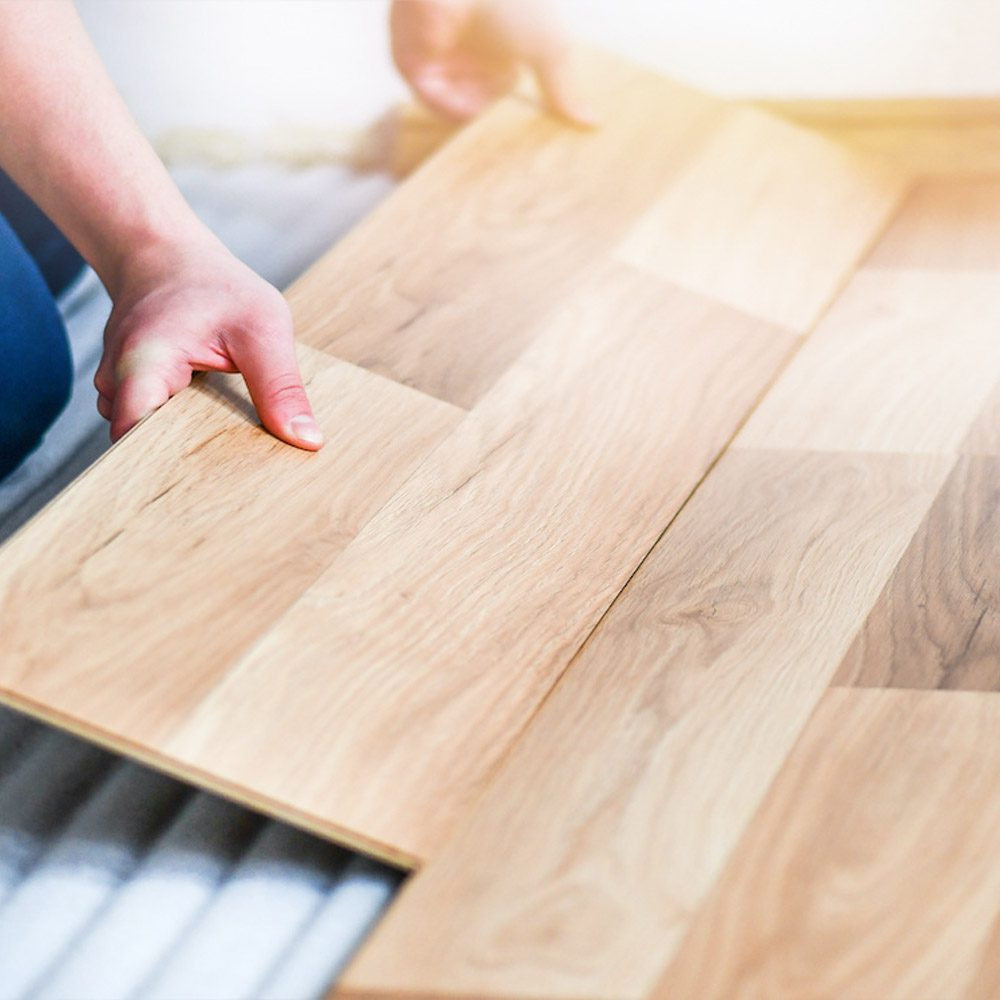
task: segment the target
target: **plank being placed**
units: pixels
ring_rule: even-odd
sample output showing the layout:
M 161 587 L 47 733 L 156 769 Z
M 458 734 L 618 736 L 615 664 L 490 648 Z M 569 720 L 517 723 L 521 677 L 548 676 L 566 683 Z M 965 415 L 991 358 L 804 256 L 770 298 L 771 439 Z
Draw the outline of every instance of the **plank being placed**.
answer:
M 215 774 L 231 784 L 293 803 L 295 808 L 414 859 L 430 857 L 474 798 L 508 746 L 770 379 L 795 339 L 761 322 L 621 266 L 609 265 L 544 325 L 523 355 L 257 646 L 238 663 L 163 746 L 171 757 L 194 766 L 210 760 Z M 282 742 L 290 724 L 297 739 Z
M 612 257 L 796 332 L 804 332 L 831 299 L 898 201 L 905 174 L 753 109 L 728 104 L 594 52 L 580 68 L 601 127 L 593 131 L 569 130 L 520 97 L 509 99 L 455 137 L 374 214 L 290 290 L 301 336 L 310 344 L 464 407 L 472 406 L 527 345 L 529 333 L 563 299 L 575 293 L 590 264 Z
M 586 998 L 643 998 L 682 939 L 839 664 L 839 660 L 948 472 L 945 457 L 740 451 L 726 454 L 679 515 L 564 675 L 456 835 L 408 885 L 345 975 L 342 995 L 399 996 L 410 990 L 430 996 Z
M 693 997 L 703 1000 L 819 1000 L 823 998 L 899 1000 L 971 1000 L 986 977 L 990 928 L 1000 916 L 1000 715 L 1000 698 L 965 692 L 833 689 L 825 696 L 718 885 L 652 997 L 656 1000 Z
M 150 417 L 4 546 L 0 567 L 0 684 L 3 700 L 117 745 L 148 750 L 183 721 L 239 655 L 270 627 L 462 416 L 459 409 L 305 347 L 299 352 L 311 401 L 328 434 L 328 446 L 314 455 L 286 447 L 249 421 L 252 407 L 241 379 L 224 375 L 201 380 L 178 402 Z
M 288 290 L 300 336 L 309 344 L 464 407 L 474 406 L 527 345 L 533 329 L 576 287 L 590 266 L 604 259 L 731 111 L 727 104 L 635 67 L 593 52 L 583 66 L 601 128 L 591 131 L 568 128 L 518 96 L 504 100 L 465 129 Z M 882 191 L 883 204 L 861 207 L 882 215 L 898 194 L 899 175 L 866 163 L 867 174 L 854 167 L 858 198 L 870 189 Z M 698 195 L 702 204 L 715 196 L 714 186 L 703 185 Z M 833 263 L 825 272 L 828 281 L 837 281 L 840 267 Z

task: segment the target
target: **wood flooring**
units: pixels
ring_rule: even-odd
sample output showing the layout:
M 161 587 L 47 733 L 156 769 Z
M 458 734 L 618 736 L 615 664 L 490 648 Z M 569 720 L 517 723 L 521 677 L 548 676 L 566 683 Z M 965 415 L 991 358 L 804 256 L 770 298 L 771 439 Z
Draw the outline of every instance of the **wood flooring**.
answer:
M 18 707 L 331 837 L 418 869 L 337 988 L 342 997 L 609 998 L 986 998 L 1000 981 L 1000 590 L 995 581 L 1000 463 L 1000 181 L 921 176 L 757 109 L 723 103 L 608 58 L 591 57 L 603 128 L 578 132 L 545 118 L 521 95 L 505 100 L 433 155 L 388 201 L 289 290 L 311 396 L 329 443 L 314 457 L 279 445 L 257 426 L 237 377 L 204 378 L 136 429 L 0 551 L 0 698 Z
M 752 413 L 584 644 L 456 834 L 410 883 L 349 970 L 337 995 L 554 998 L 976 998 L 996 995 L 1000 909 L 1000 633 L 996 624 L 997 388 L 1000 378 L 1000 270 L 981 249 L 991 237 L 978 214 L 1000 210 L 1000 187 L 937 178 L 916 182 L 889 228 Z

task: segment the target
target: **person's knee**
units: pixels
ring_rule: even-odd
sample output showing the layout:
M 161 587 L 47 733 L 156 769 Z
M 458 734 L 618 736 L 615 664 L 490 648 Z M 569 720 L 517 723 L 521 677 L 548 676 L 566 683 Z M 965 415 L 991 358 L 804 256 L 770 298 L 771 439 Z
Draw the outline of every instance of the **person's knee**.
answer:
M 0 218 L 0 398 L 0 478 L 11 471 L 36 448 L 69 399 L 72 386 L 73 365 L 65 329 L 55 303 L 36 266 Z

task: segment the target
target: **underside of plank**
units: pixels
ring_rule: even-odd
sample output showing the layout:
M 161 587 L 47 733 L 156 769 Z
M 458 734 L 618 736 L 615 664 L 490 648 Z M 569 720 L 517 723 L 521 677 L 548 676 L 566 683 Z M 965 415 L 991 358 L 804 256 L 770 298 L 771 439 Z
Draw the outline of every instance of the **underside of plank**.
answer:
M 289 293 L 328 446 L 316 457 L 284 449 L 254 425 L 231 383 L 205 381 L 149 419 L 8 545 L 0 562 L 2 699 L 329 835 L 408 864 L 431 857 L 463 816 L 571 659 L 793 350 L 797 338 L 836 292 L 891 213 L 908 182 L 898 173 L 753 112 L 726 105 L 608 59 L 596 58 L 607 125 L 587 134 L 546 119 L 519 98 L 502 102 L 445 148 Z M 673 235 L 699 219 L 697 261 L 678 254 Z

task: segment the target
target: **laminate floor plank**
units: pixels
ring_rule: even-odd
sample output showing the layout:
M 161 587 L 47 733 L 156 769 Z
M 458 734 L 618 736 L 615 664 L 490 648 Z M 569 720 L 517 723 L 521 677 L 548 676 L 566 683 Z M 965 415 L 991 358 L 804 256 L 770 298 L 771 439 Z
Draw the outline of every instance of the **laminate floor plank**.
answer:
M 501 100 L 491 112 L 465 128 L 289 290 L 303 340 L 331 353 L 464 407 L 473 406 L 526 347 L 531 330 L 580 284 L 580 274 L 605 258 L 728 115 L 728 105 L 654 74 L 595 53 L 584 63 L 601 128 L 592 131 L 568 128 L 523 99 Z M 885 204 L 871 207 L 884 214 L 898 198 L 899 173 L 885 178 Z
M 1000 341 L 995 334 L 1000 315 L 997 278 L 985 273 L 922 271 L 868 268 L 860 269 L 766 399 L 756 409 L 734 443 L 734 447 L 956 454 L 1000 377 Z
M 995 572 L 1000 562 L 1000 457 L 962 455 L 851 647 L 838 672 L 835 683 L 872 687 L 943 688 L 1000 692 L 1000 585 Z
M 741 451 L 726 454 L 684 508 L 555 688 L 455 837 L 414 877 L 348 971 L 337 996 L 405 996 L 408 990 L 439 996 L 641 998 L 647 994 L 686 932 L 827 686 L 848 644 L 941 486 L 951 461 L 946 457 Z
M 992 176 L 977 178 L 947 176 L 922 178 L 914 187 L 891 226 L 866 262 L 867 267 L 972 271 L 977 270 L 1000 272 L 1000 178 Z
M 1000 995 L 1000 916 L 999 914 L 980 951 L 979 962 L 968 988 L 963 996 L 963 1000 L 991 1000 Z
M 964 692 L 834 689 L 825 696 L 717 887 L 652 998 L 808 1000 L 902 1000 L 966 998 L 985 958 L 991 926 L 1000 913 L 1000 713 L 1000 697 Z
M 988 396 L 971 426 L 959 449 L 960 453 L 971 455 L 1000 455 L 1000 380 Z
M 576 300 L 548 321 L 529 349 L 257 647 L 230 671 L 164 747 L 171 756 L 186 762 L 208 761 L 224 780 L 284 799 L 340 828 L 363 833 L 380 852 L 387 844 L 416 860 L 434 853 L 586 636 L 736 428 L 794 343 L 792 335 L 621 266 L 608 266 Z M 297 741 L 281 744 L 291 719 Z
M 463 415 L 457 408 L 304 347 L 300 355 L 312 403 L 329 436 L 326 448 L 313 455 L 286 447 L 247 418 L 252 408 L 241 380 L 227 375 L 203 379 L 179 401 L 154 414 L 7 543 L 0 561 L 0 690 L 3 700 L 117 743 L 148 748 L 182 721 L 236 658 L 278 618 Z
M 710 98 L 644 70 L 592 53 L 582 67 L 601 127 L 593 131 L 569 130 L 524 100 L 508 100 L 456 136 L 399 191 L 290 290 L 306 342 L 466 408 L 475 404 L 526 345 L 528 333 L 564 298 L 577 292 L 589 267 L 614 253 L 627 264 L 650 269 L 655 275 L 800 333 L 809 328 L 893 211 L 910 180 L 900 169 L 852 152 L 756 110 Z
M 871 220 L 880 214 L 884 220 L 895 203 L 899 172 L 750 107 L 734 107 L 701 150 L 691 157 L 684 171 L 635 225 L 617 252 L 619 259 L 803 334 L 812 328 L 878 233 Z

